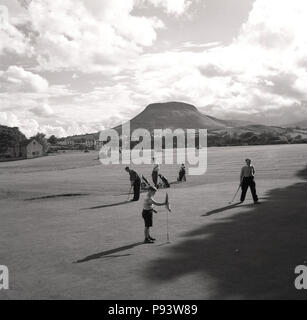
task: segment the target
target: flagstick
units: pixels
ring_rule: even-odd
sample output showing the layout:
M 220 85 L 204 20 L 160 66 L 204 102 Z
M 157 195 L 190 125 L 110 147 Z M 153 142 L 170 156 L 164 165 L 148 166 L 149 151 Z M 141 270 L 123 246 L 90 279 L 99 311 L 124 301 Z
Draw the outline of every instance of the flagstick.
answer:
M 169 213 L 167 209 L 167 243 L 170 243 L 169 234 Z

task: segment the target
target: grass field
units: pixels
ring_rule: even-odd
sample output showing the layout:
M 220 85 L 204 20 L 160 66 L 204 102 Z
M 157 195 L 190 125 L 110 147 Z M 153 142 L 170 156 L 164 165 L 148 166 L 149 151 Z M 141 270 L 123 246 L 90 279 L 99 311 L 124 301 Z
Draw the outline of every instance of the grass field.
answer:
M 189 177 L 186 183 L 173 185 L 169 191 L 173 212 L 169 219 L 171 243 L 166 243 L 166 211 L 162 208 L 154 219 L 154 227 L 152 233 L 159 240 L 154 244 L 143 244 L 142 198 L 139 203 L 126 203 L 129 186 L 128 176 L 120 165 L 106 167 L 101 165 L 95 153 L 69 153 L 30 160 L 0 163 L 0 265 L 7 265 L 10 271 L 10 291 L 0 291 L 0 299 L 240 299 L 307 298 L 307 293 L 294 289 L 295 267 L 307 262 L 307 150 L 306 145 L 267 146 L 218 148 L 208 148 L 208 172 L 202 176 Z M 252 157 L 256 170 L 256 183 L 262 204 L 254 206 L 249 193 L 245 204 L 234 206 L 228 205 L 238 186 L 240 169 L 246 157 Z M 179 166 L 162 166 L 161 172 L 172 181 L 176 180 Z M 150 177 L 151 166 L 136 167 L 145 176 Z M 166 190 L 158 191 L 156 199 L 163 201 Z

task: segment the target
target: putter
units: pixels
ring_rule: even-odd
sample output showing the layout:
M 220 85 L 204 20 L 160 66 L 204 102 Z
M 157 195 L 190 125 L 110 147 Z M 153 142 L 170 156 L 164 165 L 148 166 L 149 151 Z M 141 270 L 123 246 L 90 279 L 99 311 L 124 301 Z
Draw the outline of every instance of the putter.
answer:
M 239 185 L 238 189 L 235 194 L 231 202 L 228 203 L 231 204 L 234 202 L 234 201 L 241 187 L 241 185 Z

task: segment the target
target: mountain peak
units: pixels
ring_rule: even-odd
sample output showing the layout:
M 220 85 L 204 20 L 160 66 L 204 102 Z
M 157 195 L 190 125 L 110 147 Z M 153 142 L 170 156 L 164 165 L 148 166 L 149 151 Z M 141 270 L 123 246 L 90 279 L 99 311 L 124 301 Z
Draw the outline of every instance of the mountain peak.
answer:
M 184 130 L 189 129 L 222 129 L 226 127 L 225 125 L 202 114 L 198 110 L 195 106 L 186 103 L 173 101 L 173 102 L 158 103 L 150 104 L 139 114 L 130 121 L 130 127 L 132 131 L 139 128 L 143 128 L 152 131 L 156 129 L 173 129 L 171 130 L 182 129 Z M 114 128 L 120 132 L 121 126 Z
M 172 101 L 170 102 L 160 103 L 156 103 L 150 104 L 146 107 L 145 111 L 152 111 L 157 110 L 162 111 L 166 109 L 171 110 L 176 110 L 181 111 L 186 110 L 197 111 L 197 108 L 194 106 L 193 105 L 181 102 Z

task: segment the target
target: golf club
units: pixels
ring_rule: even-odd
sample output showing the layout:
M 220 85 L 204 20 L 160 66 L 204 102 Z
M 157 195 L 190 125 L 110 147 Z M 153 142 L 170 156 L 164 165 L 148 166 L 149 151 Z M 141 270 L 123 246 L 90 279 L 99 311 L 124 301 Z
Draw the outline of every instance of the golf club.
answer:
M 169 230 L 169 212 L 171 212 L 170 206 L 169 203 L 169 197 L 167 192 L 166 195 L 166 200 L 165 198 L 167 213 L 167 243 L 170 243 Z
M 232 201 L 229 202 L 229 204 L 232 204 L 234 201 L 241 187 L 241 185 L 239 185 L 239 186 L 232 200 Z

